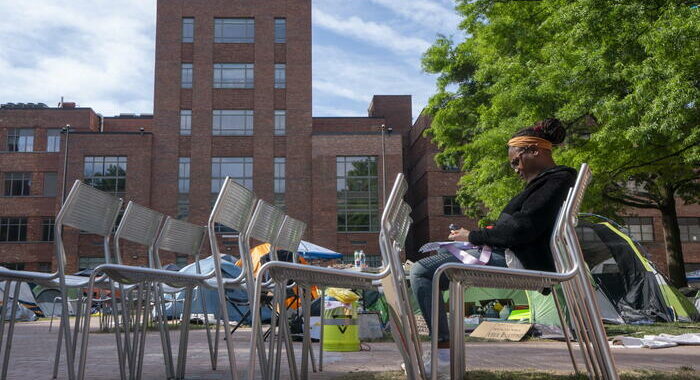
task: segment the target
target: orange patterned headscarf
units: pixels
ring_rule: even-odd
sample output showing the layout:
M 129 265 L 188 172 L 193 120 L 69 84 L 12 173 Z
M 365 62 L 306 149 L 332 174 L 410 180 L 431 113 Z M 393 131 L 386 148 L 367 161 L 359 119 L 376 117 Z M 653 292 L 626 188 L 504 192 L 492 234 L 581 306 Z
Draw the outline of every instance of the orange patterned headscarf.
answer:
M 512 147 L 516 147 L 525 148 L 534 146 L 538 148 L 552 151 L 552 143 L 548 140 L 533 136 L 519 136 L 510 139 L 507 145 Z

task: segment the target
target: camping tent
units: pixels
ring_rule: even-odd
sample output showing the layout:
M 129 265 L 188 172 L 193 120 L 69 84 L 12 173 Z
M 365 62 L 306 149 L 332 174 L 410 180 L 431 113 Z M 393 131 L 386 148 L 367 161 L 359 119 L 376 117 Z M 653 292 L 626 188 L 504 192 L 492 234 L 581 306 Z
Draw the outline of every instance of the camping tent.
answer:
M 595 290 L 603 321 L 607 323 L 629 323 L 646 321 L 653 322 L 690 321 L 699 319 L 699 314 L 690 301 L 669 284 L 642 253 L 642 248 L 619 229 L 607 222 L 594 224 L 580 221 L 578 235 Z M 525 316 L 530 323 L 541 326 L 560 326 L 552 295 L 545 296 L 538 292 L 509 289 L 472 288 L 465 289 L 465 303 L 472 302 L 478 305 L 481 300 L 506 299 L 512 300 L 515 305 L 528 306 L 529 312 Z
M 204 313 L 200 299 L 203 297 L 208 314 L 218 315 L 219 311 L 219 300 L 217 290 L 203 289 L 196 287 L 193 293 L 192 314 L 200 314 Z M 247 301 L 247 293 L 243 290 L 237 289 L 227 291 L 227 296 L 232 299 L 236 300 L 236 306 L 227 303 L 229 318 L 232 321 L 239 321 L 248 310 L 248 307 L 244 305 Z M 235 278 L 241 273 L 241 268 L 234 264 L 235 259 L 232 256 L 224 254 L 221 261 L 222 265 L 222 273 L 225 278 Z M 175 300 L 166 304 L 166 317 L 179 317 L 182 312 L 184 297 L 184 291 L 175 294 Z M 207 273 L 213 270 L 214 266 L 213 258 L 211 256 L 199 261 L 201 273 Z M 189 273 L 196 273 L 196 265 L 193 263 L 184 267 L 179 271 Z M 263 308 L 262 315 L 264 320 L 269 319 L 270 313 L 269 308 Z
M 11 307 L 8 303 L 8 308 L 4 308 L 6 318 L 13 318 L 19 321 L 31 321 L 36 320 L 37 316 L 44 316 L 37 305 L 32 291 L 27 283 L 20 283 L 17 311 L 13 317 L 11 314 Z M 7 282 L 0 282 L 0 303 L 1 305 L 7 290 L 9 303 L 14 295 L 17 283 L 13 282 L 11 286 L 7 287 Z
M 301 240 L 298 250 L 299 254 L 303 257 L 307 259 L 340 259 L 343 257 L 342 254 L 306 241 Z

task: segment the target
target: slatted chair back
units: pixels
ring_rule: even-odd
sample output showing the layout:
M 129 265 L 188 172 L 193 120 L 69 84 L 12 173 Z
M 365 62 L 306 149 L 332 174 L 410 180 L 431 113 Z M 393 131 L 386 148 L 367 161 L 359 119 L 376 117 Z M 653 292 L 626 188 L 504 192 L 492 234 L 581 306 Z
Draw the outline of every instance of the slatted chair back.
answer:
M 114 235 L 115 247 L 115 257 L 118 264 L 122 264 L 121 246 L 120 240 L 124 240 L 139 244 L 147 247 L 148 251 L 149 267 L 154 267 L 153 252 L 153 248 L 157 238 L 160 227 L 165 217 L 163 214 L 151 209 L 130 201 L 127 205 L 118 227 Z
M 219 224 L 232 229 L 239 233 L 238 243 L 241 256 L 248 254 L 250 250 L 248 238 L 240 235 L 245 234 L 252 219 L 252 215 L 257 203 L 256 197 L 253 192 L 229 177 L 226 177 L 220 190 L 217 199 L 210 215 L 207 227 L 209 235 L 209 239 L 216 270 L 220 272 L 221 265 L 221 261 L 220 253 L 216 236 L 216 225 Z M 233 282 L 241 282 L 245 276 L 249 275 L 245 269 Z
M 58 272 L 64 274 L 66 258 L 62 235 L 64 226 L 75 228 L 85 232 L 99 235 L 103 237 L 103 245 L 106 261 L 111 263 L 111 257 L 109 245 L 110 237 L 113 228 L 122 205 L 122 199 L 97 189 L 76 179 L 55 221 L 55 234 L 57 245 L 56 251 Z
M 287 215 L 277 238 L 277 249 L 283 250 L 291 252 L 295 255 L 297 254 L 300 243 L 306 228 L 307 227 L 305 223 L 301 221 L 288 216 Z
M 285 216 L 284 212 L 266 201 L 258 200 L 250 220 L 246 229 L 239 234 L 240 255 L 244 273 L 247 279 L 254 279 L 254 274 L 252 257 L 250 253 L 250 238 L 254 239 L 260 242 L 270 244 L 270 257 L 275 260 L 277 259 L 276 250 L 276 238 L 283 223 Z
M 197 258 L 205 237 L 206 231 L 204 227 L 170 217 L 167 217 L 154 246 L 156 254 L 160 250 L 165 250 Z

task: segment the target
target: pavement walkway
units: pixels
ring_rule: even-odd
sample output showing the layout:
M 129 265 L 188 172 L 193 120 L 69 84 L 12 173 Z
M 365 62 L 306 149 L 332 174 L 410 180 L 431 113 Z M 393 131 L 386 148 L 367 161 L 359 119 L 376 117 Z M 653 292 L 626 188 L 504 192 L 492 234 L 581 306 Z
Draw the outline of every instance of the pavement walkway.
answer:
M 518 370 L 529 369 L 572 372 L 571 363 L 564 343 L 539 341 L 508 343 L 483 342 L 466 344 L 467 366 L 471 369 L 495 369 Z M 26 323 L 19 323 L 16 327 L 8 379 L 50 378 L 52 369 L 57 336 L 55 325 L 52 332 L 48 332 L 48 320 Z M 401 359 L 393 343 L 389 342 L 363 343 L 370 350 L 351 353 L 325 352 L 323 372 L 312 374 L 310 379 L 330 379 L 339 378 L 350 372 L 366 371 L 373 372 L 395 371 L 400 369 Z M 700 346 L 681 346 L 659 350 L 615 348 L 613 350 L 619 370 L 637 370 L 644 369 L 666 371 L 677 370 L 682 367 L 693 367 L 700 372 Z M 205 331 L 197 329 L 190 332 L 186 374 L 188 379 L 229 379 L 229 366 L 226 359 L 225 342 L 221 342 L 217 371 L 211 370 Z M 116 358 L 114 334 L 93 333 L 90 337 L 87 378 L 106 380 L 120 378 Z M 160 341 L 157 331 L 148 334 L 144 364 L 144 379 L 161 379 L 165 376 Z M 241 378 L 245 378 L 244 370 L 249 354 L 250 329 L 241 328 L 234 336 L 238 369 Z M 173 350 L 177 351 L 178 331 L 171 331 Z M 65 367 L 62 361 L 59 378 L 66 379 Z M 315 354 L 318 359 L 318 344 L 314 344 Z M 288 374 L 283 370 L 283 378 L 288 378 Z M 298 356 L 302 347 L 295 349 Z M 92 326 L 98 326 L 95 319 Z

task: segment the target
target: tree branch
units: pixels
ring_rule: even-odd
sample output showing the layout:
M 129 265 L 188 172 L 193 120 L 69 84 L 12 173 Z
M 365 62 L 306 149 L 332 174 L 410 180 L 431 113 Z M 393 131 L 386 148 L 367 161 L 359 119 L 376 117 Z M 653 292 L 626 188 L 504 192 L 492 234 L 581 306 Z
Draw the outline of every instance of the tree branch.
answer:
M 699 142 L 695 142 L 677 151 L 667 155 L 645 162 L 636 165 L 626 166 L 622 166 L 618 168 L 612 170 L 607 173 L 614 173 L 613 176 L 619 175 L 622 171 L 634 169 L 650 165 L 651 164 L 668 159 L 669 158 L 677 156 L 686 151 L 697 146 Z
M 640 203 L 641 201 L 636 200 L 634 201 L 619 197 L 614 196 L 608 193 L 604 192 L 603 195 L 606 198 L 611 200 L 622 204 L 626 206 L 638 208 L 649 209 L 658 209 L 658 207 L 652 203 Z

